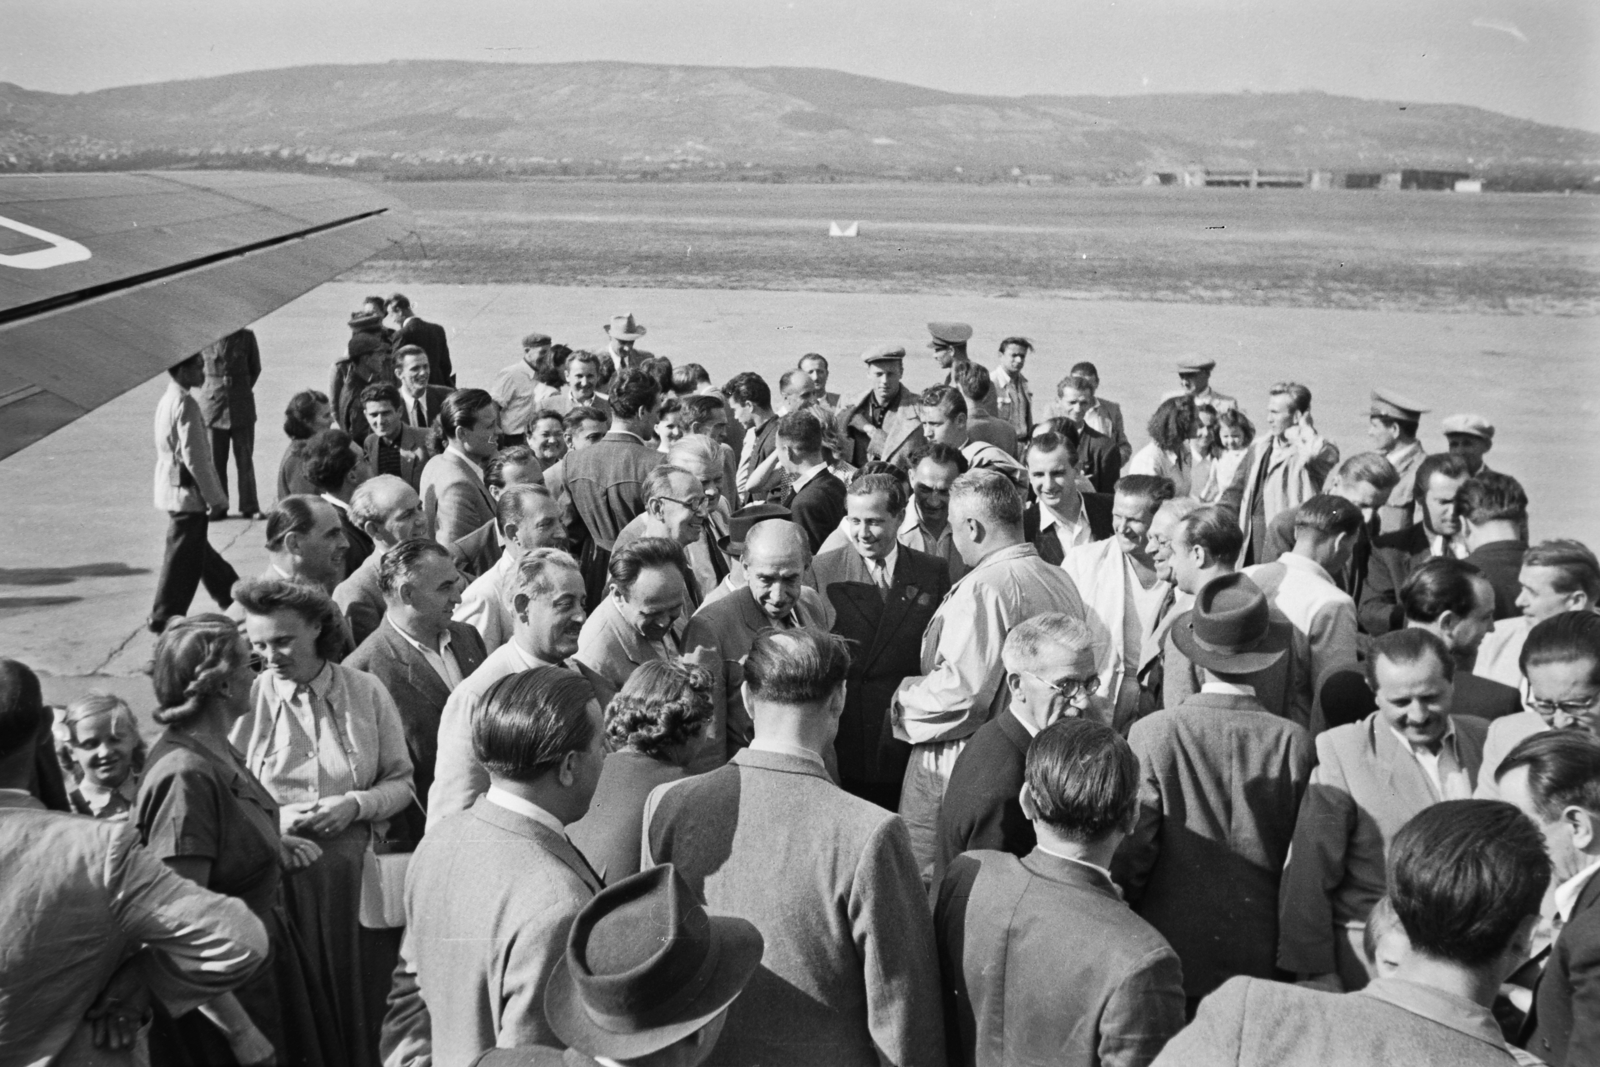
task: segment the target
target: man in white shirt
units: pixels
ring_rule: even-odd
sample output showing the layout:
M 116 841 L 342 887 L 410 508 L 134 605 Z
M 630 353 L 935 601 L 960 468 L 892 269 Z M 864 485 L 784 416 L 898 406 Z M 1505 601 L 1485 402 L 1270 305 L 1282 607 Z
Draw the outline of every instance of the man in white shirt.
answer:
M 523 358 L 502 369 L 491 384 L 490 392 L 500 410 L 499 430 L 502 444 L 523 442 L 534 414 L 547 405 L 550 390 L 538 377 L 537 365 L 541 359 L 548 361 L 553 345 L 551 337 L 543 333 L 532 333 L 523 338 Z
M 1274 562 L 1250 567 L 1244 571 L 1295 627 L 1300 661 L 1310 664 L 1309 678 L 1296 678 L 1297 685 L 1309 685 L 1310 726 L 1314 736 L 1325 727 L 1321 704 L 1322 685 L 1333 672 L 1357 669 L 1358 626 L 1355 602 L 1331 578 L 1348 564 L 1363 523 L 1360 509 L 1340 496 L 1322 495 L 1308 500 L 1297 512 L 1294 548 Z
M 898 536 L 898 543 L 946 560 L 952 584 L 960 579 L 970 569 L 954 546 L 949 517 L 950 492 L 954 481 L 968 469 L 965 457 L 956 449 L 947 446 L 924 444 L 914 454 L 910 470 L 911 496 Z
M 472 626 L 479 632 L 488 651 L 493 652 L 509 640 L 515 628 L 515 611 L 512 604 L 517 588 L 517 572 L 522 560 L 538 549 L 562 549 L 566 547 L 566 534 L 557 504 L 548 490 L 538 485 L 516 484 L 507 487 L 498 498 L 496 518 L 505 547 L 498 561 L 469 585 L 463 594 L 454 618 Z
M 1013 336 L 1003 339 L 999 346 L 999 359 L 991 374 L 998 410 L 998 417 L 1008 422 L 1016 431 L 1020 438 L 1026 438 L 1033 426 L 1032 392 L 1031 385 L 1023 372 L 1026 361 L 1033 348 L 1032 342 L 1027 337 Z
M 504 677 L 542 666 L 562 666 L 589 677 L 579 664 L 568 661 L 576 653 L 586 614 L 584 606 L 584 583 L 576 561 L 558 548 L 534 548 L 523 556 L 516 571 L 511 602 L 516 627 L 511 639 L 494 651 L 453 693 L 443 709 L 439 729 L 436 777 L 428 799 L 428 829 L 454 813 L 468 809 L 488 787 L 489 776 L 472 749 L 472 716 L 493 684 Z
M 1520 655 L 1532 627 L 1547 618 L 1565 612 L 1593 612 L 1600 609 L 1600 562 L 1587 546 L 1573 539 L 1552 539 L 1534 546 L 1525 552 L 1518 578 L 1521 589 L 1515 604 L 1523 612 L 1520 618 L 1499 620 L 1480 644 L 1474 672 L 1480 676 L 1516 687 L 1521 687 Z

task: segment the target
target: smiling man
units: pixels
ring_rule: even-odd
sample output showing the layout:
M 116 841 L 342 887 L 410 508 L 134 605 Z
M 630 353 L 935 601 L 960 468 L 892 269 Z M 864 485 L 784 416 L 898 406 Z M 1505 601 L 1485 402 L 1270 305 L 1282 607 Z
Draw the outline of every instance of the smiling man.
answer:
M 1073 444 L 1063 435 L 1045 431 L 1030 439 L 1024 454 L 1028 481 L 1033 495 L 1024 512 L 1025 535 L 1046 562 L 1059 564 L 1069 549 L 1108 539 L 1111 535 L 1112 499 L 1102 494 L 1085 494 L 1078 489 Z
M 873 459 L 894 463 L 904 468 L 910 466 L 915 449 L 924 441 L 915 396 L 902 387 L 905 352 L 903 345 L 887 344 L 868 348 L 861 356 L 872 383 L 870 389 L 840 407 L 838 435 L 851 443 L 850 456 L 841 457 L 858 469 Z
M 679 541 L 648 535 L 631 541 L 613 553 L 608 565 L 610 579 L 606 593 L 584 625 L 576 657 L 603 683 L 597 686 L 601 704 L 605 706 L 640 665 L 656 660 L 674 660 L 683 650 L 681 640 L 690 608 L 686 561 Z
M 496 650 L 512 637 L 515 629 L 514 605 L 520 564 L 537 550 L 565 549 L 567 541 L 559 510 L 550 492 L 542 486 L 514 483 L 502 491 L 498 500 L 496 518 L 505 547 L 497 562 L 468 585 L 454 618 L 477 628 L 489 652 Z
M 950 585 L 947 566 L 941 558 L 901 545 L 897 539 L 907 502 L 902 484 L 889 474 L 870 474 L 856 478 L 847 490 L 843 528 L 848 544 L 819 554 L 812 565 L 818 588 L 834 610 L 833 632 L 849 641 L 853 652 L 847 678 L 845 705 L 834 747 L 844 790 L 895 811 L 911 746 L 894 738 L 888 724 L 888 705 L 902 679 L 920 673 L 918 643 Z

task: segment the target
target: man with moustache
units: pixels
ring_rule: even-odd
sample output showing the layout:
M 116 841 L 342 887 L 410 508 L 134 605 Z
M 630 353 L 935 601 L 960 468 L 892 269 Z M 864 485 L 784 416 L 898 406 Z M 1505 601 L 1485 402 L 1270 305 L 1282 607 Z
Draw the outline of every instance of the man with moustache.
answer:
M 488 654 L 481 666 L 457 687 L 444 707 L 440 720 L 435 780 L 427 801 L 427 827 L 430 831 L 441 821 L 472 806 L 489 786 L 489 776 L 473 750 L 472 723 L 489 690 L 504 677 L 544 666 L 559 666 L 581 674 L 593 686 L 592 672 L 575 658 L 585 618 L 583 581 L 576 560 L 556 548 L 535 548 L 522 557 L 516 572 L 511 604 L 516 628 L 510 640 Z
M 903 545 L 942 559 L 946 562 L 952 584 L 960 580 L 969 569 L 955 545 L 949 518 L 950 491 L 955 480 L 969 470 L 966 459 L 958 450 L 945 445 L 924 444 L 913 453 L 910 474 L 911 494 L 897 540 Z
M 862 353 L 861 360 L 867 367 L 873 385 L 863 394 L 840 407 L 837 432 L 840 438 L 851 443 L 851 455 L 843 458 L 859 469 L 871 460 L 882 460 L 908 469 L 913 452 L 925 439 L 921 430 L 916 396 L 902 387 L 905 353 L 903 345 L 884 344 L 870 347 Z
M 492 652 L 504 645 L 514 634 L 516 610 L 513 605 L 521 562 L 537 550 L 566 548 L 566 535 L 554 500 L 547 489 L 538 485 L 513 484 L 499 495 L 496 518 L 505 547 L 499 561 L 467 586 L 455 615 L 455 620 L 470 625 L 479 632 L 487 649 Z
M 899 544 L 895 537 L 904 519 L 906 495 L 899 482 L 886 473 L 859 476 L 847 490 L 843 528 L 849 543 L 818 555 L 811 566 L 819 590 L 833 608 L 833 632 L 849 641 L 852 654 L 846 681 L 846 700 L 834 746 L 841 785 L 847 792 L 895 811 L 911 746 L 895 738 L 888 719 L 888 707 L 901 680 L 920 672 L 918 642 L 951 585 L 944 560 Z
M 333 598 L 350 627 L 353 639 L 358 646 L 377 628 L 384 614 L 385 603 L 379 576 L 383 555 L 403 541 L 427 536 L 427 526 L 420 499 L 412 486 L 393 475 L 384 474 L 369 479 L 356 489 L 349 502 L 349 520 L 371 539 L 375 550 L 333 590 Z
M 1428 456 L 1416 467 L 1411 493 L 1421 520 L 1393 533 L 1382 533 L 1372 540 L 1372 548 L 1359 602 L 1360 625 L 1367 634 L 1375 636 L 1400 627 L 1405 619 L 1397 594 L 1412 571 L 1429 559 L 1445 557 L 1463 559 L 1469 553 L 1455 509 L 1456 494 L 1471 476 L 1466 464 L 1459 456 L 1441 453 Z
M 405 424 L 424 432 L 434 424 L 445 399 L 452 392 L 452 387 L 434 380 L 431 361 L 424 350 L 412 345 L 401 348 L 395 355 L 396 366 L 395 375 L 398 381 L 401 397 L 400 413 Z
M 1024 511 L 1024 533 L 1046 563 L 1060 564 L 1068 549 L 1107 539 L 1112 535 L 1112 499 L 1102 494 L 1079 492 L 1074 461 L 1075 450 L 1064 436 L 1044 430 L 1030 439 L 1024 453 L 1027 474 L 1033 497 Z
M 750 741 L 752 725 L 742 697 L 743 662 L 759 632 L 766 628 L 789 629 L 799 627 L 829 631 L 829 608 L 821 594 L 803 583 L 811 559 L 805 533 L 799 526 L 787 520 L 771 519 L 755 524 L 745 537 L 742 560 L 746 584 L 702 605 L 688 623 L 682 646 L 693 649 L 705 646 L 714 657 L 716 686 L 714 717 L 688 770 L 693 774 L 719 767 Z

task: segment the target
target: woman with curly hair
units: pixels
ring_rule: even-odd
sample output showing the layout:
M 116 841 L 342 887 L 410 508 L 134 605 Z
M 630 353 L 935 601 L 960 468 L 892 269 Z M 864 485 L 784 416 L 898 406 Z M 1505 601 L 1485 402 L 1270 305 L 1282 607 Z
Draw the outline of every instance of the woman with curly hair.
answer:
M 1193 495 L 1194 489 L 1205 488 L 1193 485 L 1193 471 L 1189 443 L 1194 434 L 1198 418 L 1193 400 L 1187 396 L 1168 398 L 1160 404 L 1146 426 L 1151 440 L 1131 458 L 1121 473 L 1160 476 L 1172 481 L 1178 497 Z
M 157 640 L 152 673 L 158 705 L 154 718 L 166 728 L 150 752 L 131 818 L 147 850 L 183 876 L 215 892 L 239 898 L 267 927 L 271 949 L 269 962 L 241 988 L 175 1020 L 159 1012 L 151 1034 L 152 1062 L 186 1065 L 253 1064 L 274 1056 L 278 1064 L 335 1065 L 347 1062 L 338 1033 L 313 1006 L 327 1002 L 303 943 L 285 911 L 281 874 L 317 864 L 322 850 L 309 840 L 280 833 L 278 806 L 227 739 L 232 724 L 250 711 L 254 673 L 249 649 L 232 620 L 217 614 L 175 619 Z
M 365 930 L 359 924 L 361 884 L 367 845 L 387 830 L 388 821 L 413 802 L 413 770 L 398 709 L 386 689 L 372 676 L 331 661 L 332 653 L 343 639 L 336 607 L 324 591 L 292 581 L 267 579 L 237 583 L 232 594 L 244 613 L 244 630 L 264 670 L 252 687 L 250 708 L 234 725 L 230 738 L 245 753 L 246 765 L 278 803 L 281 830 L 316 841 L 324 852 L 318 862 L 291 874 L 284 889 L 289 913 L 319 963 L 319 976 L 329 996 L 327 1007 L 341 1035 L 350 1065 L 371 1067 L 379 1062 L 378 1039 L 390 974 L 398 958 L 399 930 Z
M 308 441 L 319 432 L 331 428 L 333 424 L 332 405 L 327 395 L 317 390 L 302 390 L 290 399 L 285 412 L 284 431 L 290 442 L 281 459 L 277 480 L 277 496 L 279 500 L 292 495 L 316 495 L 320 492 L 305 474 L 305 448 Z
M 591 805 L 585 817 L 567 828 L 569 836 L 609 885 L 639 871 L 644 804 L 651 791 L 661 784 L 683 778 L 696 742 L 712 717 L 713 679 L 709 672 L 682 659 L 649 661 L 636 668 L 606 710 L 607 736 L 614 750 L 607 755 Z

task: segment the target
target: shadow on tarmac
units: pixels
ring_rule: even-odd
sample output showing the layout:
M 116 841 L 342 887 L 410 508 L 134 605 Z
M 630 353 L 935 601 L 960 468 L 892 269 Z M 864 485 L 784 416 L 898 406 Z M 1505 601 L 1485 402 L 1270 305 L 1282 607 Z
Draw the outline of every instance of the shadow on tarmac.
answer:
M 104 562 L 58 567 L 17 568 L 0 568 L 0 585 L 23 586 L 42 586 L 67 584 L 79 578 L 128 576 L 149 573 L 149 568 L 137 568 L 121 562 Z M 74 597 L 67 600 L 81 599 Z

